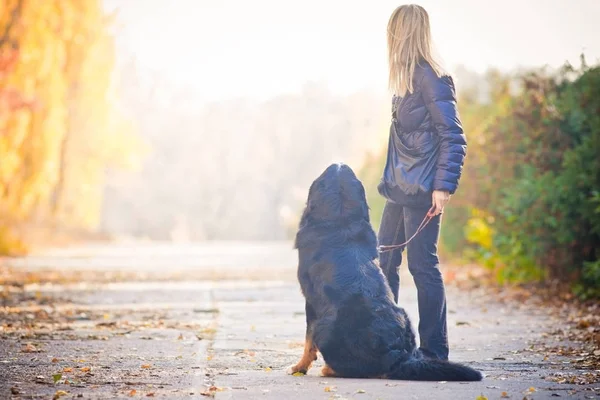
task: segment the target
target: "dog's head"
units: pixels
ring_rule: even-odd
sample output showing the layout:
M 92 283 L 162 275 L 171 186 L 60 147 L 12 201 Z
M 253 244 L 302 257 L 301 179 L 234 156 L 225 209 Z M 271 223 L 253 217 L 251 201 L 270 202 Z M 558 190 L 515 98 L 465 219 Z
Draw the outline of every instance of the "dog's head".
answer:
M 366 199 L 364 187 L 351 168 L 344 163 L 330 165 L 310 186 L 306 207 L 303 215 L 302 220 L 310 219 L 314 223 L 326 223 L 339 224 L 350 223 L 357 220 L 364 220 L 369 221 L 369 211 Z
M 300 226 L 296 238 L 296 248 L 318 246 L 337 245 L 351 241 L 365 242 L 375 250 L 376 244 L 376 236 L 370 224 L 368 207 L 364 187 L 350 167 L 344 164 L 332 164 L 314 181 L 310 187 L 306 206 L 300 221 Z

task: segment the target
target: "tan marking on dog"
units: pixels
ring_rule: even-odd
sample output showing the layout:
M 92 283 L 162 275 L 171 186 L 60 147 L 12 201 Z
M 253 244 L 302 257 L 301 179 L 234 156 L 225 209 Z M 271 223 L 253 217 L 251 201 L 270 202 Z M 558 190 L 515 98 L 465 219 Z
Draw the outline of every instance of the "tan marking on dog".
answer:
M 304 351 L 301 359 L 296 365 L 291 367 L 287 372 L 291 374 L 298 372 L 307 373 L 311 367 L 313 362 L 317 359 L 317 349 L 313 342 L 311 338 L 307 338 L 305 342 Z

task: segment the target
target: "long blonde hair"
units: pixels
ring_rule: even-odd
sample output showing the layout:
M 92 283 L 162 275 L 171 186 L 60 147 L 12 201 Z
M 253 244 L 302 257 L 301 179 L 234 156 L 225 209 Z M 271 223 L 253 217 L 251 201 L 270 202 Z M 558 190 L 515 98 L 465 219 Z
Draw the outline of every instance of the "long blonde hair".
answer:
M 432 53 L 432 44 L 429 17 L 425 9 L 419 5 L 412 4 L 400 6 L 394 10 L 389 20 L 387 29 L 389 72 L 389 88 L 393 93 L 402 97 L 408 92 L 413 93 L 413 77 L 415 69 L 421 59 L 429 63 L 435 73 L 440 77 L 443 73 L 442 67 L 435 59 Z

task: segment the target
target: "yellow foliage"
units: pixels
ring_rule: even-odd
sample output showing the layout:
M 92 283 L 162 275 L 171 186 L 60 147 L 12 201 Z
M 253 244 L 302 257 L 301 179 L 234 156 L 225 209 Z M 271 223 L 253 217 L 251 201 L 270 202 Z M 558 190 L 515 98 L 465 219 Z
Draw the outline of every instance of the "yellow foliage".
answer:
M 51 0 L 39 1 L 5 0 L 0 7 L 0 32 L 9 32 L 0 41 L 0 185 L 0 220 L 15 227 L 32 221 L 76 228 L 93 229 L 98 222 L 102 198 L 104 173 L 108 166 L 128 166 L 140 143 L 131 126 L 116 109 L 113 70 L 115 48 L 101 0 Z
M 475 210 L 467 222 L 465 229 L 465 235 L 468 242 L 479 245 L 482 249 L 488 250 L 492 250 L 494 232 L 490 225 L 486 220 L 482 213 Z

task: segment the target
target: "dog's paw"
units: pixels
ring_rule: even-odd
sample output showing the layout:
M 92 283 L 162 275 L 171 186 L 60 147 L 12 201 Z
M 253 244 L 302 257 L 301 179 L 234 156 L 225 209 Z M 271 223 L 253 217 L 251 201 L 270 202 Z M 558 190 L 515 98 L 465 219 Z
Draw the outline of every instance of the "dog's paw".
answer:
M 306 375 L 307 371 L 307 369 L 297 365 L 293 365 L 289 367 L 286 372 L 289 375 L 299 374 Z
M 337 375 L 333 369 L 327 365 L 324 365 L 320 372 L 320 376 L 323 377 L 336 377 Z

